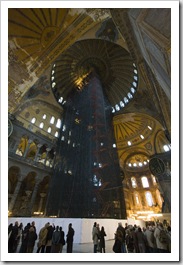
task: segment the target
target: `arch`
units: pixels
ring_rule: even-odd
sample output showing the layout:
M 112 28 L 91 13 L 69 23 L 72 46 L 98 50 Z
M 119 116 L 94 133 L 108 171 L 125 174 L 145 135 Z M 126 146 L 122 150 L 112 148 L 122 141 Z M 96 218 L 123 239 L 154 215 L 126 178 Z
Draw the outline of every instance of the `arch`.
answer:
M 9 194 L 13 194 L 14 190 L 15 190 L 16 184 L 17 184 L 20 173 L 20 168 L 15 166 L 13 166 L 9 168 L 8 175 L 8 192 Z

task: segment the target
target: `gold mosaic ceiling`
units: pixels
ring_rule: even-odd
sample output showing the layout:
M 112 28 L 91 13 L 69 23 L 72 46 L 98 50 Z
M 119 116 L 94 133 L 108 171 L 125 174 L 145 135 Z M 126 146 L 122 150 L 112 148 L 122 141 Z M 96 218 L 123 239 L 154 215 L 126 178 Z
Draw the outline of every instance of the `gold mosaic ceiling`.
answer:
M 119 35 L 117 40 L 115 38 L 117 29 L 112 21 L 109 13 L 99 20 L 93 18 L 86 12 L 78 12 L 78 9 L 32 8 L 8 8 L 8 53 L 9 67 L 8 71 L 9 107 L 10 113 L 18 112 L 18 116 L 30 112 L 28 123 L 35 114 L 32 106 L 35 101 L 39 99 L 39 109 L 43 102 L 44 108 L 49 102 L 49 114 L 50 112 L 50 104 L 54 104 L 54 112 L 58 107 L 58 113 L 62 110 L 53 97 L 50 78 L 53 64 L 58 58 L 66 58 L 65 55 L 69 56 L 69 51 L 74 57 L 73 62 L 69 61 L 68 68 L 73 69 L 78 64 L 77 70 L 82 71 L 82 63 L 87 66 L 89 61 L 99 66 L 104 82 L 106 86 L 109 99 L 112 105 L 120 104 L 120 100 L 127 94 L 127 90 L 133 82 L 134 74 L 133 62 L 124 47 L 127 47 L 126 42 L 121 48 L 117 45 L 123 37 Z M 156 133 L 163 130 L 162 126 L 151 116 L 151 112 L 157 118 L 156 110 L 153 112 L 153 105 L 149 109 L 148 98 L 143 98 L 142 87 L 144 84 L 140 73 L 138 73 L 138 80 L 137 95 L 133 95 L 130 104 L 125 107 L 125 112 L 123 112 L 122 102 L 120 110 L 115 112 L 114 125 L 115 132 L 121 165 L 131 154 L 134 158 L 134 152 L 148 156 L 154 153 L 154 144 Z M 46 76 L 45 80 L 48 85 L 45 93 L 44 89 L 39 80 L 44 75 Z M 162 133 L 158 144 L 159 146 L 166 141 Z M 123 64 L 120 64 L 121 60 L 121 56 L 127 59 Z M 99 29 L 103 29 L 102 34 L 95 35 Z M 61 82 L 60 91 L 64 90 L 63 82 Z M 34 87 L 34 95 L 28 93 Z M 129 140 L 132 144 L 131 146 L 127 145 Z M 112 65 L 109 57 L 113 58 Z M 90 59 L 87 58 L 91 50 Z M 23 104 L 24 109 L 18 107 Z M 153 130 L 148 129 L 148 124 Z M 107 43 L 107 45 L 99 44 L 101 43 Z M 66 67 L 66 60 L 63 66 Z M 110 24 L 105 22 L 110 20 Z M 71 74 L 68 78 L 71 80 Z M 143 140 L 140 135 L 144 136 Z M 63 95 L 67 95 L 66 91 Z

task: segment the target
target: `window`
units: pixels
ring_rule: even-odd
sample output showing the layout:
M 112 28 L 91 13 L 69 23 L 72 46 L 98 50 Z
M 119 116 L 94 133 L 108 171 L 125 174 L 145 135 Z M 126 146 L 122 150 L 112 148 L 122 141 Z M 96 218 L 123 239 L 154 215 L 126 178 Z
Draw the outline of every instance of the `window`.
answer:
M 130 99 L 134 97 L 132 95 L 129 91 L 128 96 L 129 100 Z
M 31 121 L 31 123 L 35 124 L 34 123 L 36 122 L 36 118 L 34 116 Z
M 58 101 L 60 103 L 62 103 L 63 99 L 63 97 L 60 97 Z
M 58 131 L 55 132 L 55 137 L 58 137 Z
M 134 95 L 135 91 L 135 90 L 132 86 L 131 88 L 131 91 Z
M 53 88 L 57 85 L 56 84 L 54 81 L 52 84 L 52 88 Z
M 54 124 L 55 120 L 55 117 L 53 115 L 50 120 L 50 123 L 53 124 Z
M 168 145 L 164 145 L 163 147 L 165 152 L 169 151 L 170 149 Z
M 44 127 L 44 123 L 42 121 L 39 126 L 41 129 Z
M 145 195 L 148 206 L 153 206 L 153 201 L 151 191 L 150 193 L 149 191 L 145 193 Z
M 137 185 L 135 177 L 132 177 L 131 179 L 132 187 L 135 188 L 137 187 Z
M 51 133 L 51 127 L 49 127 L 47 131 L 49 132 L 47 133 Z
M 61 126 L 61 119 L 58 119 L 56 125 L 57 128 L 60 128 Z
M 135 87 L 137 87 L 137 84 L 134 80 L 133 85 Z
M 149 183 L 148 182 L 147 177 L 143 176 L 141 179 L 143 188 L 148 188 L 149 187 Z
M 125 98 L 124 96 L 124 102 L 127 104 L 129 101 L 126 96 Z
M 123 107 L 126 105 L 122 102 L 124 101 L 120 101 L 120 106 Z
M 115 108 L 117 112 L 118 110 L 119 112 L 120 108 L 116 103 Z
M 41 118 L 46 119 L 47 115 L 46 117 L 46 114 L 43 114 L 43 117 Z

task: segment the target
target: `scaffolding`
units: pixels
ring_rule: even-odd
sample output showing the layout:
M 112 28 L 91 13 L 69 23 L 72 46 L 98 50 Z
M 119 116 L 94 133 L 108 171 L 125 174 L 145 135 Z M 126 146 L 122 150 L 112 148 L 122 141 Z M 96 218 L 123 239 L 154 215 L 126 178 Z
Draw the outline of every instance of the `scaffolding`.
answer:
M 126 218 L 126 211 L 118 158 L 113 131 L 111 106 L 104 94 L 101 82 L 95 71 L 92 71 L 81 89 L 72 92 L 69 96 L 66 103 L 64 112 L 58 145 L 57 155 L 53 177 L 48 198 L 46 212 L 47 216 L 54 216 L 68 218 Z

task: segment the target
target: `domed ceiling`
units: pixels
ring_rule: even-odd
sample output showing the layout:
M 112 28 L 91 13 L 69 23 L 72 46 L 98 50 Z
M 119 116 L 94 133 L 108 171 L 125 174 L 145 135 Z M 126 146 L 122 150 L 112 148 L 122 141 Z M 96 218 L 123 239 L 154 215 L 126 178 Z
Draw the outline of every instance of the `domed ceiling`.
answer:
M 138 83 L 137 69 L 129 53 L 122 47 L 114 43 L 105 40 L 95 39 L 91 39 L 87 40 L 82 40 L 75 43 L 58 58 L 53 65 L 51 76 L 51 82 L 52 88 L 58 102 L 62 104 L 66 100 L 69 93 L 74 89 L 81 90 L 85 79 L 89 74 L 93 67 L 98 74 L 106 95 L 114 110 L 118 111 L 126 105 L 133 97 L 133 95 L 136 91 Z
M 106 94 L 113 108 L 114 118 L 114 129 L 121 166 L 132 157 L 134 162 L 135 155 L 147 156 L 151 155 L 156 151 L 154 145 L 154 140 L 159 134 L 158 149 L 167 142 L 164 137 L 163 128 L 157 120 L 159 115 L 156 105 L 152 100 L 150 94 L 146 88 L 141 69 L 137 63 L 133 61 L 128 50 L 127 44 L 121 33 L 116 26 L 109 10 L 102 13 L 100 9 L 92 9 L 87 11 L 83 9 L 37 8 L 8 8 L 8 64 L 8 110 L 27 127 L 33 117 L 37 118 L 38 123 L 35 131 L 41 131 L 39 124 L 42 120 L 42 115 L 45 113 L 59 117 L 63 110 L 62 106 L 68 95 L 72 89 L 82 89 L 82 83 L 93 66 L 99 74 Z M 49 134 L 48 137 L 54 138 L 54 135 Z M 49 118 L 47 128 L 49 126 Z M 53 95 L 53 91 L 56 98 Z

